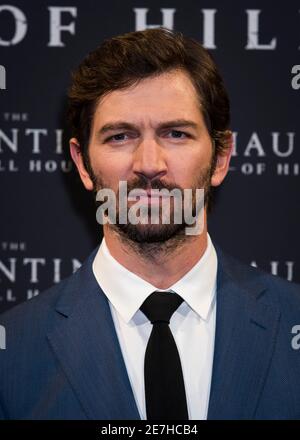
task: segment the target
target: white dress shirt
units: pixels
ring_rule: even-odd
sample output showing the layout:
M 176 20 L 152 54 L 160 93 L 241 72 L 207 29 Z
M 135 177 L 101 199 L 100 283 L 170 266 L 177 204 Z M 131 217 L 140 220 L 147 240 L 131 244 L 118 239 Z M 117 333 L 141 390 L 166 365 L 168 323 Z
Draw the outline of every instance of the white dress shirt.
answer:
M 189 417 L 190 420 L 197 420 L 206 419 L 207 415 L 212 372 L 215 333 L 217 256 L 209 235 L 207 233 L 208 244 L 206 250 L 198 262 L 178 281 L 167 289 L 159 289 L 127 269 L 122 265 L 110 254 L 104 238 L 100 246 L 93 263 L 93 272 L 98 283 L 108 299 L 114 323 L 136 403 L 141 419 L 146 420 L 145 394 L 144 387 L 144 357 L 147 344 L 153 325 L 139 309 L 142 304 L 149 295 L 156 290 L 163 291 L 173 291 L 180 295 L 184 300 L 172 316 L 170 323 L 170 327 L 178 348 L 183 372 Z

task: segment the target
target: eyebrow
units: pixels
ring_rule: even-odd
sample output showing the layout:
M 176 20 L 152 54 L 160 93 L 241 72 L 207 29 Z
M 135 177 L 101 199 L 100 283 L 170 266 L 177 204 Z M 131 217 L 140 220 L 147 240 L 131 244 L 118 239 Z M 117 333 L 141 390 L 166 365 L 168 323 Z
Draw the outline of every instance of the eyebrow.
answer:
M 134 124 L 123 121 L 115 121 L 117 122 L 108 123 L 102 126 L 97 132 L 97 136 L 100 136 L 107 133 L 107 132 L 119 130 L 138 130 L 138 126 Z M 188 127 L 196 129 L 198 124 L 193 121 L 182 119 L 173 120 L 159 123 L 157 125 L 157 129 L 163 129 L 175 127 Z

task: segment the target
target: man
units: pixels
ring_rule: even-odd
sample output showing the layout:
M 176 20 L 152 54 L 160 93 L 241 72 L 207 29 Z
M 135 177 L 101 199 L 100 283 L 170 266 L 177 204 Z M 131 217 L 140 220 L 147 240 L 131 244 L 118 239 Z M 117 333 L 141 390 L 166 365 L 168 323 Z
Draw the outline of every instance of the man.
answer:
M 2 316 L 1 323 L 7 331 L 7 349 L 0 352 L 0 409 L 2 418 L 53 419 L 287 419 L 300 417 L 300 357 L 292 342 L 294 325 L 300 324 L 300 298 L 298 286 L 247 266 L 226 255 L 212 242 L 207 230 L 207 213 L 211 200 L 211 189 L 221 184 L 227 173 L 232 149 L 232 140 L 229 128 L 229 102 L 222 80 L 211 57 L 199 43 L 162 28 L 131 33 L 106 41 L 85 59 L 74 74 L 70 93 L 70 119 L 74 136 L 70 141 L 70 151 L 85 188 L 98 194 L 105 188 L 120 196 L 119 182 L 126 182 L 127 213 L 139 202 L 143 220 L 149 220 L 151 208 L 162 208 L 163 197 L 153 195 L 153 190 L 193 190 L 191 204 L 195 215 L 194 227 L 202 217 L 202 225 L 198 233 L 187 234 L 187 220 L 164 222 L 162 211 L 156 211 L 156 222 L 120 222 L 124 199 L 117 197 L 116 222 L 104 221 L 102 242 L 74 275 L 42 294 Z M 204 189 L 204 209 L 197 210 L 196 189 Z M 185 211 L 168 198 L 172 214 Z M 137 189 L 141 196 L 130 200 L 129 191 Z

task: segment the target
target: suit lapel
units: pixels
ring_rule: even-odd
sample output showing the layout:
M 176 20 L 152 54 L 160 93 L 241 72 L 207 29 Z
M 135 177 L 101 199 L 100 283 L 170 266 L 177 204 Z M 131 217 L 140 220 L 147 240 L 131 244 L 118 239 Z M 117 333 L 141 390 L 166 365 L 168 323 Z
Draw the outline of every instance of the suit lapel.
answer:
M 254 417 L 260 394 L 264 384 L 272 357 L 280 315 L 277 307 L 263 302 L 265 290 L 254 277 L 247 281 L 241 279 L 237 281 L 238 267 L 234 267 L 234 263 L 230 263 L 217 246 L 218 255 L 217 310 L 215 345 L 211 390 L 208 414 L 208 419 L 250 419 Z
M 135 402 L 113 322 L 108 302 L 96 281 L 92 272 L 92 263 L 95 251 L 70 281 L 56 308 L 56 323 L 48 334 L 49 342 L 88 418 L 93 419 L 140 419 Z

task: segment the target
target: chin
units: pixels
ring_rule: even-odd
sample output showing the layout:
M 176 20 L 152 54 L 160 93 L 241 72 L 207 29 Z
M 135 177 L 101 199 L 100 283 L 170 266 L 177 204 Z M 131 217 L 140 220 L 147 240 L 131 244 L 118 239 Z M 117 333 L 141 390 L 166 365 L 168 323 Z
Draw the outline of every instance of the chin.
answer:
M 181 224 L 156 225 L 138 224 L 136 225 L 129 224 L 125 225 L 117 225 L 117 228 L 122 231 L 122 233 L 126 235 L 126 237 L 132 241 L 139 243 L 150 243 L 165 242 L 177 236 L 184 234 L 185 225 Z

